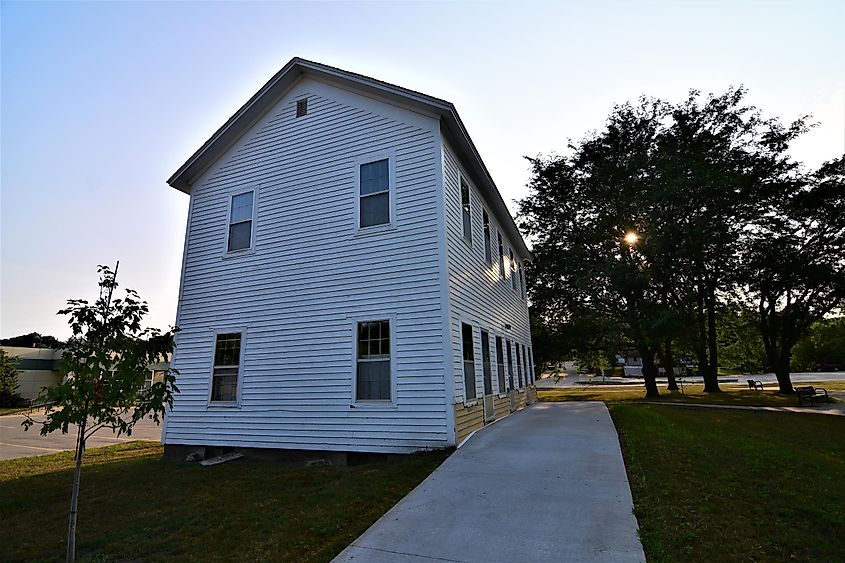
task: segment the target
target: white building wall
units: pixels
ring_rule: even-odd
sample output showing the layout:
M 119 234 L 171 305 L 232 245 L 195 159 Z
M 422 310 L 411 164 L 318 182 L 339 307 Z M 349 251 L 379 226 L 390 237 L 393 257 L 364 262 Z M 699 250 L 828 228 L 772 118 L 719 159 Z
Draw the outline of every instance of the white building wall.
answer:
M 193 185 L 179 307 L 177 345 L 173 360 L 180 392 L 166 422 L 165 443 L 327 450 L 398 452 L 448 445 L 452 439 L 446 407 L 437 226 L 440 135 L 437 120 L 309 79 L 302 80 L 231 149 Z M 390 314 L 395 322 L 395 404 L 387 407 L 353 406 L 355 319 L 382 319 Z M 391 150 L 395 160 L 395 226 L 368 233 L 356 231 L 358 157 Z M 215 332 L 244 329 L 239 407 L 210 406 L 209 399 Z M 228 203 L 232 194 L 251 188 L 257 189 L 253 252 L 226 257 Z M 296 100 L 308 96 L 308 115 L 295 118 Z
M 467 323 L 473 326 L 476 394 L 479 401 L 483 394 L 482 352 L 480 330 L 489 332 L 493 393 L 504 393 L 505 389 L 499 389 L 497 378 L 495 337 L 499 336 L 513 343 L 518 343 L 532 348 L 527 305 L 517 285 L 517 291 L 512 290 L 509 263 L 505 261 L 505 278 L 501 277 L 496 259 L 498 251 L 496 233 L 500 231 L 501 221 L 497 219 L 449 145 L 444 138 L 443 143 L 443 169 L 445 196 L 446 237 L 448 250 L 450 329 L 451 348 L 454 378 L 454 403 L 465 402 L 461 333 L 461 323 Z M 472 243 L 468 246 L 463 236 L 460 184 L 461 176 L 470 187 L 471 203 Z M 485 259 L 482 209 L 486 209 L 490 218 L 493 262 L 488 264 Z M 505 257 L 512 247 L 510 239 L 502 232 Z M 513 358 L 514 386 L 519 387 L 516 371 L 516 350 L 512 349 Z M 514 255 L 520 265 L 523 259 L 514 248 Z M 523 385 L 525 385 L 525 366 L 523 366 Z M 507 386 L 507 362 L 505 357 L 506 382 Z

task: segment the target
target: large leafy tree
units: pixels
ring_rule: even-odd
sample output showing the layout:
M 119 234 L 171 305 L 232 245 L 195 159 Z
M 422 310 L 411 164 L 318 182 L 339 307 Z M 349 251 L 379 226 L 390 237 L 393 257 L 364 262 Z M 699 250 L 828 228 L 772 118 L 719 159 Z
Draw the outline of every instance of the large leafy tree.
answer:
M 572 145 L 568 156 L 530 159 L 533 170 L 529 196 L 520 202 L 521 226 L 535 239 L 531 294 L 533 306 L 539 318 L 553 325 L 572 324 L 582 315 L 601 317 L 624 329 L 627 336 L 643 357 L 643 372 L 648 396 L 657 396 L 655 355 L 662 342 L 660 327 L 670 315 L 660 297 L 648 244 L 651 200 L 647 197 L 649 184 L 652 180 L 651 157 L 665 112 L 664 104 L 643 98 L 638 104 L 628 104 L 615 108 L 604 130 Z
M 720 308 L 717 317 L 717 332 L 719 351 L 722 365 L 739 371 L 751 373 L 758 373 L 766 369 L 766 356 L 759 328 L 759 319 L 755 308 L 749 307 L 738 301 L 730 301 Z
M 113 272 L 108 266 L 99 266 L 99 295 L 93 303 L 80 299 L 70 300 L 59 314 L 68 315 L 73 336 L 67 341 L 59 368 L 65 377 L 60 385 L 45 390 L 39 399 L 48 405 L 43 418 L 28 417 L 23 424 L 26 429 L 38 424 L 42 436 L 55 431 L 76 433 L 77 437 L 67 541 L 67 561 L 74 561 L 78 498 L 82 464 L 87 440 L 96 432 L 104 428 L 111 429 L 119 435 L 130 435 L 135 424 L 147 416 L 159 422 L 166 406 L 172 406 L 172 394 L 177 391 L 174 370 L 167 370 L 162 381 L 145 388 L 144 384 L 148 365 L 166 360 L 173 347 L 173 334 L 142 327 L 142 322 L 149 309 L 135 291 L 127 289 L 123 298 L 116 297 L 117 281 L 117 266 Z
M 803 371 L 814 371 L 818 370 L 825 371 L 836 369 L 845 369 L 845 316 L 826 318 L 813 324 L 807 334 L 798 341 L 793 351 L 793 364 L 796 369 Z
M 749 226 L 744 257 L 748 265 L 745 269 L 747 296 L 758 310 L 761 333 L 769 366 L 773 369 L 782 393 L 794 392 L 790 377 L 792 350 L 801 337 L 807 333 L 812 325 L 845 304 L 845 156 L 826 163 L 810 175 L 797 174 L 783 181 L 784 194 Z
M 650 185 L 654 198 L 662 204 L 654 206 L 655 252 L 656 268 L 663 273 L 666 295 L 676 310 L 681 311 L 697 333 L 694 346 L 707 391 L 719 391 L 717 369 L 719 364 L 717 318 L 721 304 L 728 300 L 746 265 L 741 257 L 742 245 L 748 223 L 760 215 L 770 202 L 778 200 L 782 193 L 783 179 L 797 167 L 786 154 L 789 143 L 808 128 L 803 118 L 784 128 L 777 119 L 765 119 L 757 109 L 744 103 L 746 90 L 730 88 L 725 94 L 704 96 L 693 90 L 685 101 L 672 107 L 670 121 L 661 134 L 655 154 L 656 182 Z
M 32 348 L 51 348 L 58 349 L 64 346 L 63 342 L 50 335 L 42 335 L 36 332 L 32 332 L 24 335 L 2 339 L 0 339 L 0 345 L 8 346 Z
M 789 143 L 809 128 L 804 117 L 785 127 L 776 119 L 767 119 L 744 102 L 745 90 L 739 87 L 720 95 L 703 96 L 694 90 L 684 102 L 674 105 L 648 99 L 614 108 L 604 129 L 571 146 L 567 156 L 531 159 L 533 169 L 529 196 L 521 202 L 521 225 L 536 239 L 532 300 L 540 320 L 551 325 L 572 324 L 582 314 L 605 317 L 620 325 L 642 354 L 647 395 L 657 394 L 655 358 L 659 355 L 671 376 L 675 346 L 694 349 L 707 391 L 719 391 L 717 373 L 719 362 L 718 313 L 740 288 L 749 286 L 749 266 L 761 272 L 759 261 L 752 267 L 747 242 L 760 218 L 771 215 L 790 190 L 799 167 L 787 154 Z M 830 166 L 824 176 L 828 186 L 832 181 Z M 782 208 L 785 218 L 797 210 Z M 818 303 L 817 294 L 810 294 L 811 301 Z

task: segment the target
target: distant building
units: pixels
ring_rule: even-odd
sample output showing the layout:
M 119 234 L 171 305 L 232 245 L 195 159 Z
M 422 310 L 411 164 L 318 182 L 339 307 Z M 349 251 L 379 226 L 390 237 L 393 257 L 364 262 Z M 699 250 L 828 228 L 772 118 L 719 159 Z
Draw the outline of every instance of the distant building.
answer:
M 31 401 L 39 395 L 42 389 L 58 385 L 62 380 L 62 376 L 59 370 L 59 364 L 63 355 L 63 350 L 50 348 L 32 348 L 8 346 L 0 346 L 3 351 L 9 356 L 17 359 L 18 379 L 19 384 L 17 392 L 23 399 Z M 145 383 L 145 387 L 149 387 L 152 383 L 162 381 L 165 373 L 169 368 L 169 357 L 168 361 L 149 365 Z
M 62 350 L 47 348 L 30 348 L 7 346 L 0 347 L 9 356 L 17 359 L 18 378 L 19 386 L 17 391 L 25 400 L 31 400 L 37 397 L 42 388 L 54 386 L 61 382 L 61 376 L 57 369 L 62 356 Z

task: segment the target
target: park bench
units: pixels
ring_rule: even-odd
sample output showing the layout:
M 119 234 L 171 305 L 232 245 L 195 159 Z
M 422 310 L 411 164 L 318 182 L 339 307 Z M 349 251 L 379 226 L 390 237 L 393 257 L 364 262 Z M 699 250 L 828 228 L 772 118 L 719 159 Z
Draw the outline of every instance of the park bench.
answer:
M 806 386 L 804 387 L 798 387 L 795 389 L 799 400 L 799 406 L 802 405 L 804 400 L 809 400 L 811 406 L 815 405 L 816 399 L 824 398 L 826 403 L 830 403 L 830 399 L 826 390 L 822 388 L 818 388 L 811 386 Z
M 762 381 L 757 381 L 752 379 L 748 379 L 747 382 L 750 390 L 756 390 L 763 391 L 763 385 Z

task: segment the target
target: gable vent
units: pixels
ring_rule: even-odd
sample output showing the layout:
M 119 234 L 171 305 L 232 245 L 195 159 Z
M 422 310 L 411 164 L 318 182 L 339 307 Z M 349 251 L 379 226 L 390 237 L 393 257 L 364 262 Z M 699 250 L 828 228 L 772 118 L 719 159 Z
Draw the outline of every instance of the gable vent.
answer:
M 306 115 L 308 107 L 307 102 L 307 98 L 303 98 L 305 99 L 298 100 L 296 104 L 296 117 L 301 117 Z

